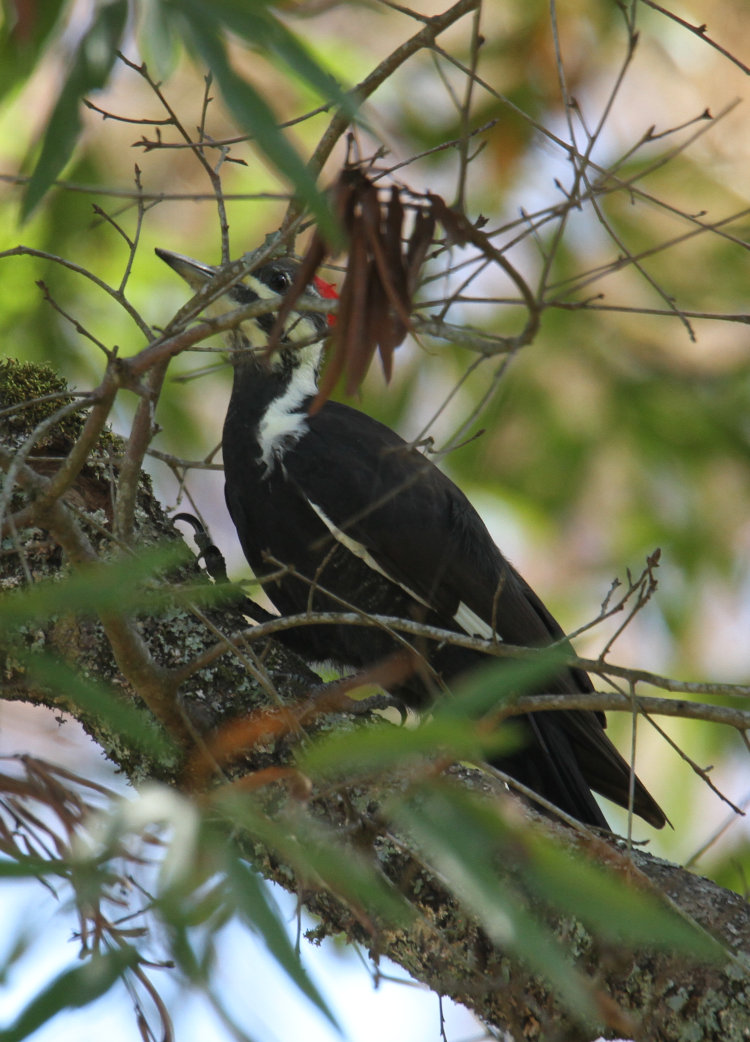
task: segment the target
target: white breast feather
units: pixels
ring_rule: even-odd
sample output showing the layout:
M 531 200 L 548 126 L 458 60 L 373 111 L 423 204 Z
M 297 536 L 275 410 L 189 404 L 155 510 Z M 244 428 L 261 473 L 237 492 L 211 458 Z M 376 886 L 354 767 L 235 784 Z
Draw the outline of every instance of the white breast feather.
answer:
M 269 470 L 281 459 L 285 450 L 302 436 L 307 430 L 307 411 L 302 408 L 304 402 L 317 393 L 317 378 L 321 344 L 314 344 L 299 350 L 298 361 L 289 384 L 282 395 L 269 404 L 258 425 L 258 438 L 263 462 Z M 309 334 L 309 330 L 305 328 L 300 335 Z M 307 327 L 308 323 L 298 323 Z

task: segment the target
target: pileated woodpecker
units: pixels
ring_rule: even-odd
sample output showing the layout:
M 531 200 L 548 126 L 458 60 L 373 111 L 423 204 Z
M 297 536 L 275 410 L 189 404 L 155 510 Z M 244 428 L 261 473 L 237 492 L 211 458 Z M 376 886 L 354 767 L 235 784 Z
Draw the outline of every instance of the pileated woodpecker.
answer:
M 563 631 L 534 592 L 498 550 L 482 520 L 460 489 L 425 457 L 383 424 L 347 405 L 329 401 L 312 414 L 326 324 L 326 314 L 298 310 L 287 321 L 279 349 L 268 358 L 264 351 L 275 316 L 271 313 L 246 321 L 228 335 L 234 369 L 233 388 L 223 431 L 226 501 L 245 555 L 257 577 L 277 573 L 264 589 L 283 616 L 312 611 L 340 611 L 349 605 L 366 613 L 418 620 L 446 629 L 526 646 L 548 644 L 563 637 Z M 606 736 L 604 715 L 591 711 L 565 710 L 522 716 L 523 747 L 493 762 L 504 771 L 583 823 L 608 828 L 591 789 L 627 808 L 631 769 Z M 399 647 L 393 636 L 383 629 L 342 625 L 303 626 L 286 634 L 287 642 L 306 658 L 359 669 L 380 661 Z M 285 293 L 298 270 L 292 260 L 268 262 L 235 284 L 211 307 L 214 314 Z M 444 643 L 426 652 L 432 671 L 445 683 L 487 659 L 481 653 Z M 197 291 L 215 276 L 216 268 L 159 248 L 155 252 Z M 394 694 L 416 709 L 429 703 L 435 687 L 423 669 L 402 680 Z M 593 692 L 589 676 L 577 668 L 564 668 L 544 686 L 544 693 Z M 638 779 L 634 779 L 634 811 L 656 828 L 664 826 L 666 816 Z M 319 297 L 330 295 L 316 278 L 306 293 Z

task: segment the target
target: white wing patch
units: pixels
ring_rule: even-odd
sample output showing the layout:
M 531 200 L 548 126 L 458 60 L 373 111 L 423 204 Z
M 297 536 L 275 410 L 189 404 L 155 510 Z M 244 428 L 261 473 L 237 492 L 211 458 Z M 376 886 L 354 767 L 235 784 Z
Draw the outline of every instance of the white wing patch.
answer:
M 459 607 L 453 617 L 455 622 L 470 636 L 478 636 L 488 640 L 494 639 L 499 640 L 503 640 L 497 633 L 493 631 L 492 627 L 487 623 L 463 602 L 460 602 Z
M 338 528 L 319 506 L 308 499 L 309 504 L 337 541 L 353 554 L 358 557 L 373 570 L 404 590 L 410 597 L 429 608 L 430 605 L 410 588 L 387 573 L 372 556 L 365 546 Z
M 352 553 L 358 557 L 374 571 L 400 587 L 412 598 L 426 607 L 431 608 L 430 604 L 406 585 L 387 573 L 368 551 L 365 546 L 338 528 L 319 506 L 308 499 L 309 504 L 337 541 Z M 460 602 L 459 607 L 453 617 L 458 626 L 470 636 L 477 636 L 487 639 L 501 639 L 488 624 L 464 603 Z

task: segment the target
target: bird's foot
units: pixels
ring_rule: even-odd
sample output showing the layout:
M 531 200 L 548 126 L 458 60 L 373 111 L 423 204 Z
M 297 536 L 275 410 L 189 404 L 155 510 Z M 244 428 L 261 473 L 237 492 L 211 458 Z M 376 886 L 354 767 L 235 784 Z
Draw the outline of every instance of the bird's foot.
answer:
M 175 515 L 173 521 L 184 521 L 193 528 L 193 535 L 199 551 L 198 560 L 203 559 L 208 574 L 216 583 L 225 584 L 229 583 L 224 556 L 217 546 L 212 541 L 208 532 L 200 520 L 190 513 L 184 512 Z
M 186 522 L 192 527 L 195 541 L 199 551 L 197 558 L 205 563 L 206 571 L 216 584 L 226 588 L 233 606 L 237 607 L 241 613 L 255 623 L 263 623 L 275 620 L 277 616 L 263 608 L 243 593 L 240 587 L 232 583 L 228 577 L 225 560 L 221 551 L 212 541 L 208 532 L 200 520 L 191 514 L 184 512 L 175 515 L 173 520 Z

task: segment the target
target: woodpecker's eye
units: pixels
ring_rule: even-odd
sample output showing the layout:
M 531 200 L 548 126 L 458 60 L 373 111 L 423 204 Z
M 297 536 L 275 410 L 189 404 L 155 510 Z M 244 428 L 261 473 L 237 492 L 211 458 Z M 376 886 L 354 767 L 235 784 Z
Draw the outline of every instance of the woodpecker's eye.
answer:
M 290 286 L 292 281 L 290 273 L 282 269 L 276 269 L 271 272 L 267 281 L 268 287 L 277 294 L 283 294 Z

